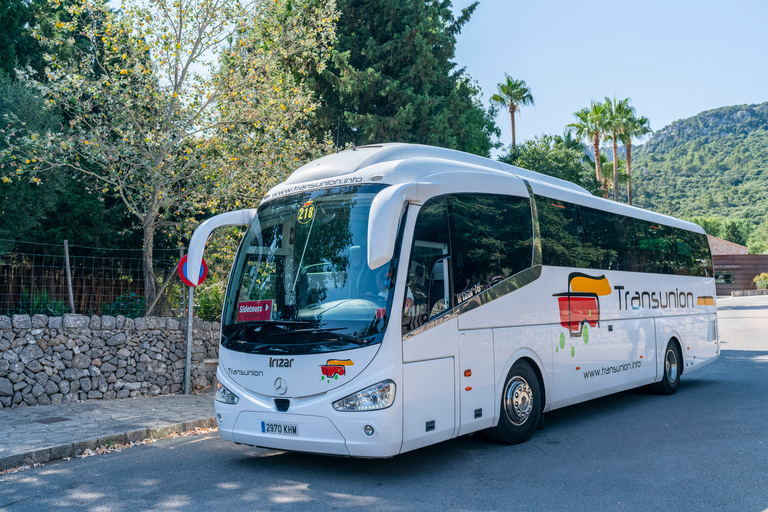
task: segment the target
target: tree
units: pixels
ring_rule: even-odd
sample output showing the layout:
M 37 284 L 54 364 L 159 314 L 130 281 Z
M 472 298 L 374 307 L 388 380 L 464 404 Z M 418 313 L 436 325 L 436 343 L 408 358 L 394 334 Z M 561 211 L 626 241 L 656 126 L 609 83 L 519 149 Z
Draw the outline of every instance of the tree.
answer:
M 632 109 L 631 115 L 627 118 L 623 129 L 619 132 L 618 136 L 626 150 L 626 172 L 627 188 L 628 204 L 632 206 L 631 160 L 632 139 L 642 137 L 647 134 L 652 132 L 648 118 L 643 116 L 639 118 L 636 117 L 634 109 Z
M 590 166 L 581 162 L 584 154 L 582 150 L 566 147 L 559 136 L 543 135 L 516 146 L 510 146 L 508 154 L 498 159 L 503 162 L 568 181 L 582 186 L 594 194 L 600 190 L 600 183 L 593 178 Z
M 529 105 L 534 106 L 534 101 L 530 89 L 526 84 L 524 80 L 515 80 L 505 73 L 505 82 L 498 84 L 497 87 L 498 92 L 491 97 L 491 102 L 508 109 L 511 117 L 512 141 L 512 146 L 516 146 L 515 123 L 515 113 L 519 111 L 520 107 Z
M 618 202 L 619 198 L 618 146 L 619 134 L 627 129 L 630 117 L 634 116 L 634 108 L 629 105 L 629 98 L 619 101 L 605 97 L 605 115 L 603 118 L 603 129 L 606 134 L 606 140 L 612 141 L 613 151 L 613 178 L 614 200 Z
M 454 61 L 456 38 L 476 7 L 476 2 L 463 9 L 458 17 L 453 16 L 450 0 L 432 1 L 370 0 L 337 0 L 341 14 L 337 26 L 338 39 L 333 50 L 330 64 L 324 71 L 313 76 L 313 88 L 321 104 L 314 126 L 314 133 L 319 137 L 330 131 L 341 146 L 388 142 L 420 143 L 456 149 L 487 156 L 495 145 L 491 138 L 498 135 L 494 112 L 483 107 L 479 88 L 462 69 L 456 70 Z
M 84 177 L 104 194 L 120 197 L 133 217 L 140 222 L 143 235 L 143 267 L 146 305 L 154 304 L 158 284 L 152 266 L 156 230 L 189 225 L 203 212 L 212 213 L 228 203 L 239 208 L 246 199 L 250 205 L 271 184 L 318 149 L 303 129 L 316 106 L 302 84 L 302 76 L 323 62 L 333 38 L 334 4 L 319 6 L 312 0 L 254 0 L 247 4 L 236 0 L 153 0 L 146 2 L 127 0 L 116 13 L 102 0 L 77 0 L 69 9 L 72 21 L 56 21 L 48 37 L 38 30 L 34 35 L 49 49 L 70 48 L 74 58 L 61 60 L 53 53 L 47 54 L 46 79 L 40 81 L 32 71 L 19 73 L 21 80 L 44 96 L 47 107 L 69 119 L 68 125 L 58 130 L 35 131 L 9 116 L 1 167 L 5 182 L 25 173 L 37 184 L 44 172 L 67 169 Z
M 589 163 L 591 164 L 591 160 L 587 151 L 586 147 L 578 138 L 574 138 L 573 132 L 568 129 L 564 129 L 562 137 L 555 135 L 555 143 L 563 145 L 567 149 L 575 150 L 583 154 L 579 162 L 584 164 Z
M 580 140 L 587 140 L 592 142 L 594 154 L 595 173 L 598 183 L 600 183 L 603 189 L 603 196 L 607 198 L 607 183 L 603 178 L 599 155 L 600 155 L 600 144 L 601 138 L 604 132 L 605 104 L 592 101 L 590 107 L 586 108 L 574 113 L 578 122 L 567 125 L 568 128 L 572 129 Z

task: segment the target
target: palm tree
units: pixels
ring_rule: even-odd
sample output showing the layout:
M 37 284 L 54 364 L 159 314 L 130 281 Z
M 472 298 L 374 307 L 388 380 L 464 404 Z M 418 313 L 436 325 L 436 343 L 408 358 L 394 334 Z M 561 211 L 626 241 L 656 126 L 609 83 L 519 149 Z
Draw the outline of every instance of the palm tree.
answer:
M 572 129 L 580 140 L 587 140 L 592 142 L 593 146 L 596 177 L 603 189 L 604 197 L 607 197 L 607 183 L 604 181 L 600 164 L 600 141 L 604 132 L 603 130 L 605 113 L 605 104 L 592 101 L 590 107 L 586 108 L 574 113 L 579 122 L 568 124 L 567 128 Z
M 580 163 L 585 164 L 590 161 L 586 147 L 578 137 L 574 137 L 573 130 L 567 128 L 564 129 L 562 137 L 556 137 L 557 142 L 567 149 L 570 149 L 576 151 L 582 155 L 579 161 Z
M 619 202 L 618 169 L 618 148 L 619 134 L 627 129 L 628 121 L 634 114 L 634 108 L 629 105 L 629 98 L 619 101 L 605 97 L 605 106 L 606 114 L 604 118 L 604 129 L 606 133 L 606 140 L 611 140 L 613 144 L 613 174 L 614 200 Z
M 632 116 L 628 118 L 625 128 L 619 134 L 619 138 L 626 149 L 626 176 L 627 188 L 628 204 L 632 206 L 631 164 L 631 159 L 632 139 L 640 137 L 652 132 L 648 118 L 643 116 L 639 118 L 635 117 L 633 108 Z
M 515 127 L 515 113 L 519 111 L 520 107 L 535 104 L 530 89 L 526 84 L 524 80 L 514 80 L 505 72 L 506 82 L 498 84 L 498 93 L 493 95 L 490 99 L 492 103 L 498 104 L 502 107 L 507 107 L 511 116 L 512 142 L 512 146 L 516 146 Z

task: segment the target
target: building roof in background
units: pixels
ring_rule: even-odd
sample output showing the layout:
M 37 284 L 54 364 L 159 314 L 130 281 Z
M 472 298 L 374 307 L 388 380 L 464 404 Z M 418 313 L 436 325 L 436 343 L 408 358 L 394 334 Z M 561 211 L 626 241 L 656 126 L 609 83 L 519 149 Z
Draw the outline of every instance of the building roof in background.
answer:
M 712 255 L 723 255 L 744 254 L 748 254 L 750 250 L 745 246 L 741 245 L 709 235 L 707 235 Z

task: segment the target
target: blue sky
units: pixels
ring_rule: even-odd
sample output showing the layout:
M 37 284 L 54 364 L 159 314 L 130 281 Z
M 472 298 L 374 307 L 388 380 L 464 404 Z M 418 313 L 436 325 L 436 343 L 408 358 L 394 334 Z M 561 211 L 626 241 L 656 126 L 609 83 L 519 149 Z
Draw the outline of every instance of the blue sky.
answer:
M 639 115 L 647 116 L 656 131 L 676 120 L 693 116 L 703 111 L 729 105 L 762 103 L 768 101 L 768 0 L 691 1 L 687 0 L 644 0 L 633 2 L 598 0 L 541 0 L 537 1 L 503 0 L 480 0 L 480 4 L 458 38 L 456 61 L 481 86 L 486 104 L 506 72 L 515 79 L 524 79 L 532 91 L 536 106 L 525 107 L 516 120 L 517 143 L 545 133 L 561 134 L 565 125 L 574 121 L 573 112 L 589 105 L 591 99 L 601 100 L 605 97 L 630 98 Z M 497 119 L 505 146 L 511 142 L 509 113 L 501 113 Z M 452 0 L 455 13 L 473 2 L 469 0 Z

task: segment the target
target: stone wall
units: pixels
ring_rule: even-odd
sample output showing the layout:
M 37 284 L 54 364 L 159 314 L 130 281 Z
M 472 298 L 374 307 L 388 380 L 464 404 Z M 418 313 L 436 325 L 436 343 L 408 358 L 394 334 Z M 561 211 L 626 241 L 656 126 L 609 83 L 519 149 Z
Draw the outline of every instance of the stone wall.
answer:
M 183 392 L 186 339 L 186 319 L 150 317 L 130 319 L 124 317 L 67 315 L 59 317 L 15 315 L 11 317 L 0 315 L 0 408 L 29 406 L 92 399 L 109 399 L 129 397 L 140 397 Z M 193 327 L 191 386 L 193 390 L 208 387 L 214 380 L 218 356 L 219 324 L 195 319 Z

